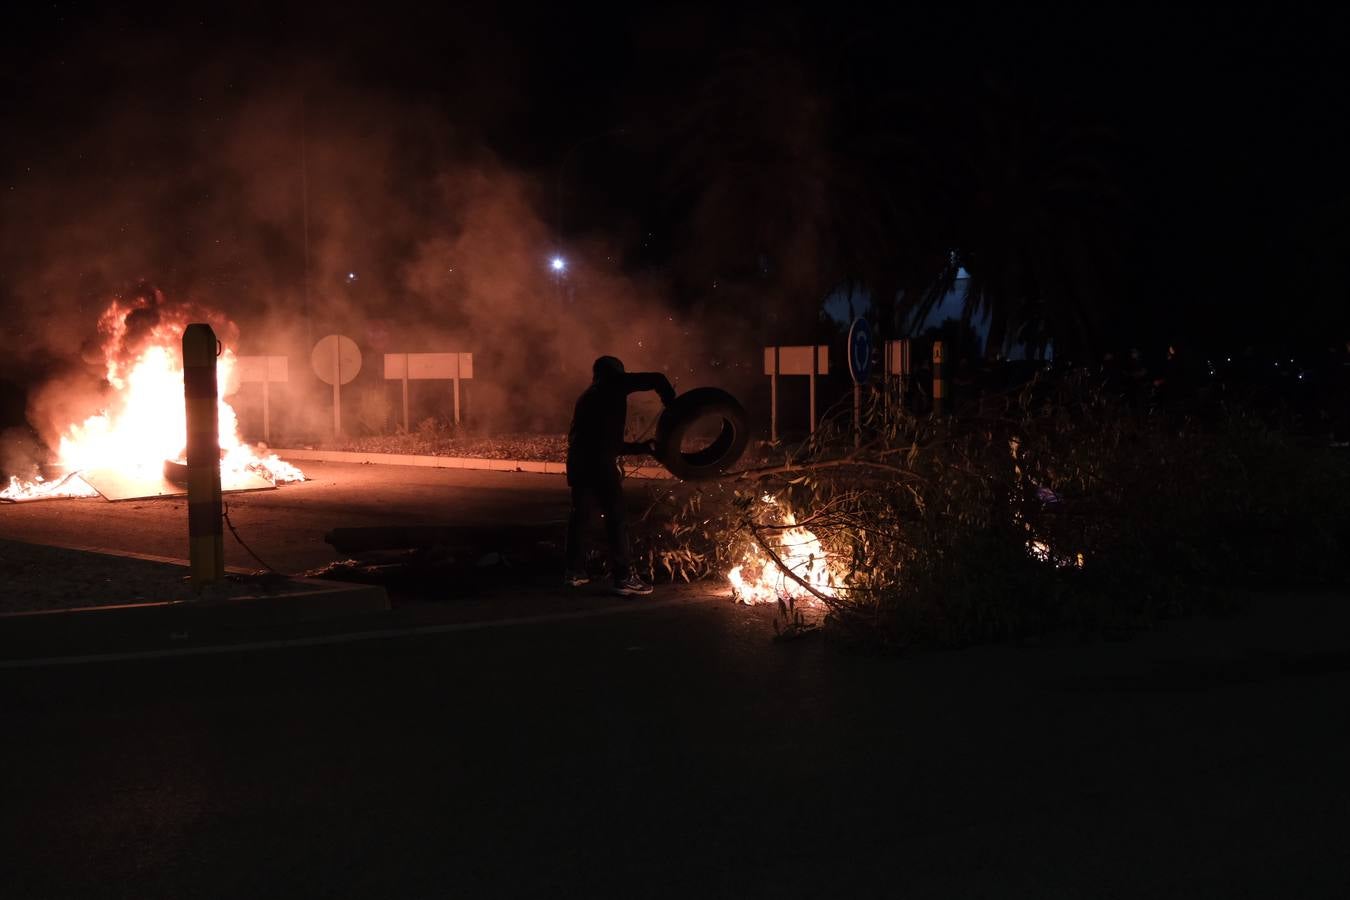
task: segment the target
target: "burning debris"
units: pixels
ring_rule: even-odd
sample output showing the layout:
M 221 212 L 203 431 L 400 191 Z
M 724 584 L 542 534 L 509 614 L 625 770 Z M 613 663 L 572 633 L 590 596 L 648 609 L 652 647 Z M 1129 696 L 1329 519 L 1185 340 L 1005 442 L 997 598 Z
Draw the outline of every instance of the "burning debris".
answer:
M 663 502 L 667 508 L 643 548 L 652 574 L 723 579 L 737 603 L 777 605 L 786 633 L 796 635 L 826 621 L 897 647 L 918 643 L 950 644 L 1053 627 L 1079 612 L 1055 606 L 1055 598 L 1073 596 L 1090 608 L 1119 521 L 1093 513 L 1137 492 L 1115 492 L 1115 481 L 1137 461 L 1111 428 L 1133 427 L 1134 420 L 1098 404 L 1090 387 L 1071 382 L 1047 386 L 1062 396 L 1060 405 L 1038 402 L 1035 393 L 1001 397 L 959 419 L 911 416 L 880 391 L 865 411 L 862 443 L 856 442 L 848 415 L 827 415 L 812 438 L 777 461 L 733 472 L 714 482 L 673 487 Z
M 260 453 L 239 438 L 237 416 L 225 399 L 237 385 L 234 349 L 238 330 L 216 312 L 188 303 L 167 303 L 160 292 L 145 287 L 128 299 L 116 298 L 98 320 L 98 348 L 90 348 L 102 370 L 104 392 L 92 414 L 70 421 L 61 428 L 55 456 L 62 475 L 52 480 L 11 478 L 0 498 L 9 501 L 97 495 L 91 472 L 113 472 L 119 477 L 162 482 L 166 465 L 182 459 L 186 438 L 181 339 L 189 321 L 210 321 L 223 337 L 217 369 L 222 398 L 218 408 L 223 483 L 253 483 L 260 477 L 267 486 L 304 480 L 303 471 L 272 454 Z
M 98 496 L 98 492 L 75 472 L 69 472 L 50 482 L 39 474 L 31 480 L 24 481 L 15 476 L 11 476 L 8 486 L 0 491 L 0 500 L 9 501 L 31 500 L 51 498 L 77 498 Z
M 727 575 L 735 600 L 748 605 L 793 601 L 809 608 L 823 607 L 822 598 L 833 598 L 844 583 L 844 572 L 838 569 L 815 534 L 806 528 L 799 526 L 793 513 L 785 509 L 776 496 L 765 493 L 759 502 L 767 509 L 774 523 L 755 526 L 753 533 L 755 538 L 746 551 L 741 562 L 733 567 Z

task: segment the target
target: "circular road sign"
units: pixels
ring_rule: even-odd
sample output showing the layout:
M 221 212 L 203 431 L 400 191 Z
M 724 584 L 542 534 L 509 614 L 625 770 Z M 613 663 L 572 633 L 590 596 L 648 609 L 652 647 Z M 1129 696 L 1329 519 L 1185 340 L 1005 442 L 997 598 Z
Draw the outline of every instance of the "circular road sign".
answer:
M 865 319 L 857 318 L 853 322 L 848 335 L 848 358 L 850 375 L 856 384 L 865 384 L 869 378 L 872 361 L 872 339 L 870 327 Z
M 311 358 L 312 366 L 317 376 L 327 384 L 345 384 L 351 382 L 360 371 L 362 359 L 358 346 L 352 339 L 342 335 L 330 334 L 320 339 L 313 348 Z

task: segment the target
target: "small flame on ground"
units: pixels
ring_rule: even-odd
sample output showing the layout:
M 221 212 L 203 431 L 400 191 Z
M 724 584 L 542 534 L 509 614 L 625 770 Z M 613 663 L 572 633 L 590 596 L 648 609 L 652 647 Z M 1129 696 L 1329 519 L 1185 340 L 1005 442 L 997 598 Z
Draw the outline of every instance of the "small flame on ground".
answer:
M 1069 556 L 1063 556 L 1055 553 L 1047 542 L 1036 539 L 1028 540 L 1027 547 L 1028 554 L 1039 562 L 1051 563 L 1060 568 L 1075 567 L 1080 569 L 1084 567 L 1085 557 L 1081 551 Z
M 765 530 L 766 541 L 782 563 L 782 567 L 757 543 L 752 543 L 739 563 L 727 575 L 734 598 L 739 602 L 750 605 L 791 600 L 799 606 L 821 610 L 825 605 L 823 598 L 837 598 L 839 590 L 847 588 L 846 573 L 840 571 L 815 534 L 796 523 L 795 517 L 790 512 L 782 512 L 780 526 Z M 1084 568 L 1085 558 L 1081 552 L 1066 556 L 1055 553 L 1047 542 L 1037 539 L 1027 541 L 1027 552 L 1034 559 L 1061 567 Z M 760 498 L 763 505 L 780 506 L 777 497 L 766 494 Z
M 80 478 L 77 473 L 72 472 L 60 478 L 48 481 L 40 475 L 29 481 L 23 481 L 16 476 L 11 476 L 8 486 L 0 491 L 0 500 L 14 501 L 53 498 L 76 498 L 98 496 L 97 491 Z
M 795 518 L 789 511 L 781 514 L 781 527 L 765 531 L 765 539 L 781 563 L 782 567 L 756 542 L 748 548 L 740 564 L 732 568 L 727 576 L 736 601 L 750 605 L 790 600 L 799 605 L 813 608 L 825 606 L 822 597 L 835 597 L 844 580 L 816 535 L 807 528 L 797 525 Z M 763 504 L 777 506 L 777 498 L 767 494 L 760 499 Z

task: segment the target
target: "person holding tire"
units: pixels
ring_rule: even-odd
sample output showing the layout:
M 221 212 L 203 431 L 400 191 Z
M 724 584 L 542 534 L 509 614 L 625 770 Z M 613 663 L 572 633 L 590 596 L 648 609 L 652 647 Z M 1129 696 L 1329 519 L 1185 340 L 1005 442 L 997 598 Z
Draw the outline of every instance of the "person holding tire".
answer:
M 621 360 L 611 355 L 594 360 L 592 384 L 578 397 L 569 431 L 566 470 L 571 497 L 566 546 L 565 584 L 574 588 L 590 582 L 585 567 L 587 547 L 586 531 L 593 511 L 599 509 L 605 520 L 614 593 L 625 597 L 651 594 L 653 588 L 632 572 L 621 475 L 618 465 L 619 455 L 654 453 L 654 442 L 635 443 L 624 441 L 628 394 L 649 390 L 656 391 L 667 406 L 675 399 L 675 391 L 664 373 L 627 373 Z

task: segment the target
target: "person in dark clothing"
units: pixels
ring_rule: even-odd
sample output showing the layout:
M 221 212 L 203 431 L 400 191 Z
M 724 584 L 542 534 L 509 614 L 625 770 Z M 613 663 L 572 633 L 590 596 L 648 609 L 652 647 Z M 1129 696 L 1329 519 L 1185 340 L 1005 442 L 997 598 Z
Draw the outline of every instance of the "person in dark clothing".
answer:
M 578 398 L 569 432 L 566 471 L 572 496 L 567 535 L 565 584 L 575 587 L 589 583 L 585 568 L 587 529 L 593 509 L 598 508 L 605 519 L 614 591 L 623 597 L 649 594 L 653 589 L 631 571 L 621 476 L 617 457 L 626 454 L 651 454 L 655 448 L 653 442 L 635 443 L 624 441 L 628 395 L 640 391 L 655 390 L 667 406 L 675 397 L 675 392 L 666 376 L 660 373 L 627 373 L 620 359 L 607 355 L 594 361 L 592 384 Z

